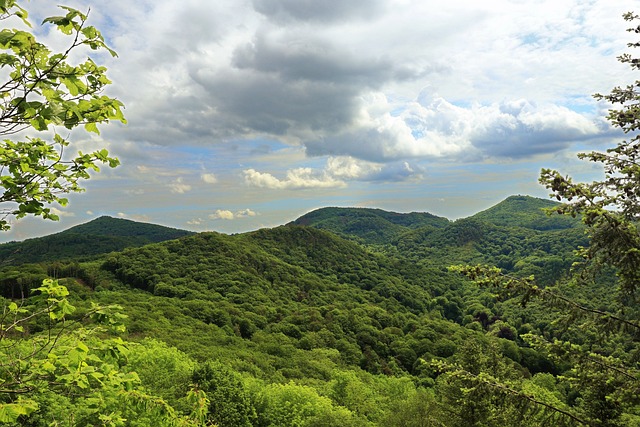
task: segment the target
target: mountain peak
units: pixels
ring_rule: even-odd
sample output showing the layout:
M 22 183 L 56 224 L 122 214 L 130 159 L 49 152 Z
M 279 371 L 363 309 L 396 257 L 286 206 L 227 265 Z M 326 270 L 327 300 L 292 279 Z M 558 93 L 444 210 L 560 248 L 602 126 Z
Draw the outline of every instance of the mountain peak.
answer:
M 13 242 L 0 244 L 0 259 L 6 264 L 14 265 L 52 260 L 58 260 L 80 256 L 91 256 L 121 250 L 127 247 L 134 247 L 179 238 L 193 233 L 189 231 L 166 227 L 159 225 L 106 216 L 101 216 L 86 223 L 75 226 L 58 233 L 38 238 L 29 239 L 22 242 Z
M 538 230 L 549 230 L 573 228 L 579 225 L 580 221 L 574 218 L 560 215 L 549 214 L 545 211 L 560 204 L 551 200 L 543 199 L 525 195 L 514 195 L 509 197 L 490 208 L 476 214 L 469 218 L 481 220 L 493 224 L 503 226 L 518 226 Z
M 315 210 L 306 214 L 289 224 L 310 226 L 316 228 L 327 230 L 348 238 L 356 238 L 366 243 L 387 243 L 396 236 L 410 230 L 428 226 L 439 228 L 444 227 L 449 224 L 450 220 L 432 214 L 415 212 L 407 213 L 400 213 L 371 208 L 349 208 L 329 207 Z
M 138 236 L 145 236 L 152 242 L 167 240 L 168 235 L 173 236 L 170 238 L 176 238 L 192 234 L 191 232 L 149 223 L 140 222 L 122 218 L 116 218 L 104 215 L 87 222 L 70 228 L 58 234 L 64 234 L 75 233 L 105 236 L 121 236 L 125 237 Z

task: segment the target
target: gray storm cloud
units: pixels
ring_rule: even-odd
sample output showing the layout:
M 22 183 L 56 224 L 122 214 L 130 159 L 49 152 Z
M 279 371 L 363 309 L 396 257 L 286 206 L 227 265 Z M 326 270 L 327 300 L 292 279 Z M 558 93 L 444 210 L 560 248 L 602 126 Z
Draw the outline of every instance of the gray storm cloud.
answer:
M 106 129 L 105 137 L 167 146 L 202 145 L 263 138 L 304 146 L 309 156 L 349 156 L 374 162 L 397 162 L 406 159 L 480 159 L 490 157 L 520 157 L 563 150 L 574 142 L 598 137 L 603 133 L 590 116 L 573 112 L 562 104 L 585 86 L 586 77 L 606 76 L 606 70 L 586 57 L 601 52 L 581 41 L 601 37 L 604 47 L 613 42 L 600 36 L 602 10 L 580 6 L 586 18 L 572 26 L 559 26 L 573 13 L 570 8 L 549 2 L 546 7 L 554 12 L 553 20 L 542 10 L 530 11 L 523 5 L 505 2 L 500 13 L 476 2 L 465 1 L 462 9 L 449 5 L 378 0 L 371 2 L 268 0 L 205 2 L 190 0 L 186 2 L 126 2 L 128 12 L 104 22 L 142 22 L 137 26 L 118 24 L 109 35 L 122 55 L 111 67 L 118 96 L 125 102 L 130 125 L 125 129 Z M 534 43 L 526 43 L 536 31 L 563 27 L 563 39 L 576 41 L 560 51 L 555 38 L 536 37 Z M 574 79 L 567 79 L 561 60 L 571 65 Z M 432 100 L 427 103 L 419 92 L 427 85 Z M 514 22 L 501 20 L 501 13 L 508 13 Z M 525 107 L 515 105 L 513 100 L 525 99 Z M 115 14 L 125 3 L 115 0 Z
M 294 21 L 328 23 L 345 21 L 371 19 L 384 10 L 386 2 L 379 0 L 355 0 L 351 1 L 337 0 L 326 0 L 322 1 L 312 0 L 253 0 L 252 4 L 256 11 L 277 22 L 286 23 Z

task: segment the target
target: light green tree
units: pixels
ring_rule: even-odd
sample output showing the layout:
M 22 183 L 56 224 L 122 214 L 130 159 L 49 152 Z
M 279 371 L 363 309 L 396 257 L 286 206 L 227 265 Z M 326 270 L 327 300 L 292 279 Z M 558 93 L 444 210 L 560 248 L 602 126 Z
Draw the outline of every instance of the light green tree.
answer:
M 19 302 L 2 300 L 0 315 L 0 425 L 41 426 L 82 426 L 87 425 L 118 426 L 204 426 L 209 403 L 205 394 L 197 389 L 185 390 L 185 405 L 189 409 L 182 415 L 163 398 L 150 392 L 143 385 L 138 375 L 125 367 L 132 346 L 116 335 L 124 330 L 120 307 L 93 305 L 81 315 L 69 301 L 67 288 L 56 281 L 47 278 L 31 298 Z
M 0 29 L 0 139 L 0 171 L 0 230 L 10 229 L 10 219 L 32 215 L 56 221 L 56 216 L 50 205 L 56 203 L 63 206 L 67 204 L 66 194 L 83 191 L 80 182 L 90 177 L 89 172 L 99 170 L 99 163 L 114 167 L 120 163 L 104 149 L 98 149 L 90 153 L 75 151 L 68 140 L 57 131 L 62 128 L 67 132 L 80 126 L 89 132 L 99 133 L 97 124 L 113 121 L 125 122 L 122 102 L 103 94 L 105 87 L 111 83 L 106 74 L 106 68 L 97 64 L 90 58 L 75 64 L 70 62 L 71 53 L 82 49 L 97 50 L 103 49 L 115 56 L 115 52 L 108 47 L 99 31 L 92 26 L 87 25 L 87 15 L 69 7 L 61 7 L 64 15 L 46 18 L 42 24 L 51 25 L 68 37 L 67 49 L 59 53 L 52 51 L 32 34 L 27 12 L 16 0 L 1 0 L 0 5 L 0 21 L 9 24 L 19 24 L 27 30 L 4 28 Z
M 287 384 L 271 384 L 263 388 L 257 399 L 256 406 L 258 414 L 257 425 L 267 427 L 325 427 L 336 426 L 353 427 L 367 425 L 364 421 L 358 418 L 346 408 L 336 405 L 327 397 L 319 395 L 316 390 L 308 386 L 300 385 L 291 382 Z

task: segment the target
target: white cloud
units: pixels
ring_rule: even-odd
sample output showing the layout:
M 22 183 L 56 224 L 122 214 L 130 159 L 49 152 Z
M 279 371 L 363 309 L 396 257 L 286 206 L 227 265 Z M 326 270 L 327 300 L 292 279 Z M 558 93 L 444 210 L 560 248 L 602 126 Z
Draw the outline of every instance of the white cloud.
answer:
M 422 180 L 423 168 L 417 165 L 413 165 L 406 161 L 379 163 L 366 161 L 347 156 L 340 157 L 329 157 L 325 168 L 325 172 L 330 175 L 348 181 L 375 182 L 377 181 L 398 182 L 410 180 Z
M 219 181 L 218 180 L 215 174 L 209 173 L 203 173 L 201 176 L 201 180 L 206 183 L 209 184 L 215 184 Z
M 56 215 L 59 217 L 74 217 L 76 213 L 68 211 L 59 209 L 55 207 L 51 207 L 50 209 L 52 214 Z
M 214 212 L 214 213 L 209 215 L 209 218 L 215 220 L 219 219 L 226 220 L 232 220 L 251 217 L 255 217 L 259 214 L 249 208 L 237 211 L 235 213 L 229 210 L 225 210 L 219 209 Z
M 253 217 L 258 216 L 256 215 L 258 214 L 250 209 L 244 209 L 244 210 L 237 211 L 235 216 L 239 218 L 244 217 Z
M 416 158 L 435 158 L 463 159 L 489 157 L 524 157 L 535 154 L 555 152 L 565 149 L 573 142 L 602 136 L 603 129 L 595 119 L 590 119 L 565 107 L 551 104 L 537 105 L 525 100 L 518 100 L 487 105 L 474 104 L 467 107 L 457 106 L 440 97 L 432 98 L 424 93 L 419 99 L 404 106 L 402 112 L 392 115 L 393 106 L 382 95 L 372 96 L 362 106 L 358 121 L 346 132 L 306 143 L 307 153 L 312 156 L 327 155 L 349 156 L 376 162 L 385 162 Z
M 234 213 L 228 210 L 223 210 L 217 209 L 214 213 L 209 215 L 210 220 L 211 219 L 218 219 L 229 220 L 233 220 L 235 217 Z
M 167 184 L 170 189 L 172 193 L 181 194 L 185 193 L 191 190 L 192 186 L 184 183 L 182 178 L 180 177 L 179 177 L 174 180 L 174 182 Z
M 264 188 L 283 190 L 281 189 L 308 189 L 335 188 L 344 187 L 346 184 L 342 181 L 322 172 L 315 171 L 310 168 L 297 168 L 288 171 L 283 179 L 279 179 L 268 173 L 259 172 L 253 169 L 243 170 L 245 181 L 248 185 Z
M 348 182 L 353 181 L 370 182 L 379 181 L 394 182 L 422 179 L 422 168 L 416 165 L 412 166 L 407 162 L 398 162 L 378 163 L 365 161 L 349 156 L 339 156 L 337 157 L 329 157 L 324 168 L 315 170 L 311 168 L 299 168 L 287 171 L 285 178 L 280 179 L 269 173 L 249 169 L 244 171 L 245 183 L 250 186 L 280 190 L 298 190 L 309 189 L 342 188 L 346 187 Z
M 340 157 L 330 157 L 327 161 L 327 172 L 331 175 L 337 178 L 341 178 L 349 180 L 354 180 L 372 175 L 381 171 L 382 167 L 380 164 L 360 160 L 347 156 L 342 156 Z

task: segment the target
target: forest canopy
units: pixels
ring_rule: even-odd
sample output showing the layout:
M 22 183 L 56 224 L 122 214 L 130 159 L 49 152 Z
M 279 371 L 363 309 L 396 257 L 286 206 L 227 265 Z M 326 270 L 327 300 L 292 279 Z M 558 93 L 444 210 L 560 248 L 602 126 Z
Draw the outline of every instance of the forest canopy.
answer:
M 55 236 L 0 247 L 0 313 L 0 424 L 27 426 L 392 426 L 589 426 L 593 427 L 640 426 L 638 273 L 640 241 L 637 229 L 640 183 L 638 89 L 638 81 L 595 97 L 613 103 L 608 119 L 630 137 L 606 151 L 580 154 L 580 158 L 602 166 L 604 179 L 584 184 L 553 170 L 543 169 L 540 180 L 558 202 L 516 195 L 476 215 L 454 221 L 424 213 L 398 214 L 377 209 L 327 208 L 314 211 L 284 226 L 232 235 L 211 232 L 195 233 L 104 217 Z M 114 168 L 119 162 L 104 150 L 65 157 L 73 145 L 56 131 L 62 128 L 98 132 L 97 124 L 124 120 L 120 101 L 105 96 L 106 70 L 89 59 L 76 65 L 68 63 L 71 50 L 86 48 L 114 54 L 96 28 L 87 25 L 88 14 L 62 6 L 63 15 L 44 19 L 69 39 L 67 51 L 55 53 L 36 41 L 31 31 L 0 30 L 0 65 L 8 71 L 9 81 L 0 87 L 0 131 L 6 138 L 0 146 L 0 177 L 3 190 L 0 227 L 7 230 L 11 219 L 32 215 L 56 219 L 51 203 L 65 204 L 67 193 L 82 190 L 79 183 L 102 163 Z M 28 23 L 27 11 L 10 0 L 0 4 L 0 19 Z M 638 71 L 640 60 L 626 53 L 619 59 Z M 640 17 L 629 12 L 623 18 L 634 24 Z

